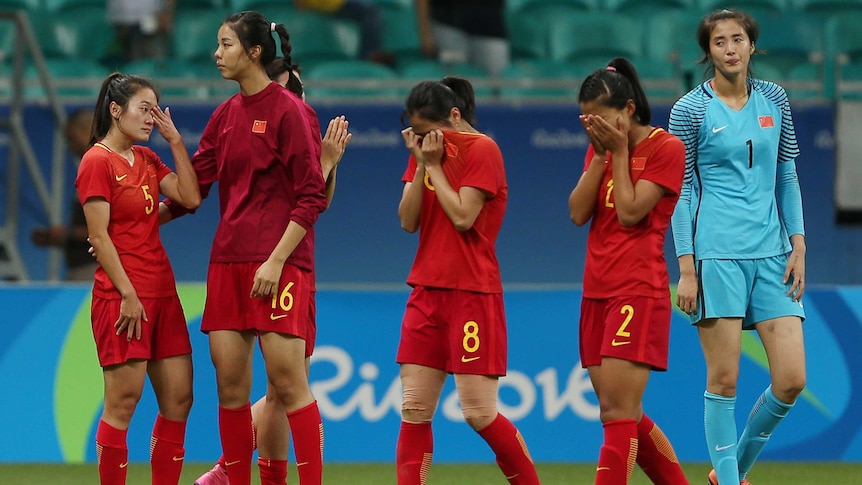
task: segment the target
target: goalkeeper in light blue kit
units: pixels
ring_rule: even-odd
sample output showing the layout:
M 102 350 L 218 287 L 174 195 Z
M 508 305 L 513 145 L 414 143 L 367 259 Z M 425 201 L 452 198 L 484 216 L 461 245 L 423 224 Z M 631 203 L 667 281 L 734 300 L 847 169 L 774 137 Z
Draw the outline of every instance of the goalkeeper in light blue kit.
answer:
M 749 66 L 759 31 L 756 21 L 744 12 L 722 9 L 706 16 L 698 26 L 697 39 L 714 76 L 683 96 L 672 108 L 668 129 L 686 145 L 686 173 L 680 198 L 671 222 L 680 269 L 677 303 L 697 327 L 707 366 L 707 384 L 704 399 L 705 436 L 714 470 L 709 475 L 710 485 L 748 484 L 746 476 L 777 425 L 786 416 L 805 386 L 802 297 L 805 287 L 805 243 L 801 196 L 795 165 L 799 151 L 785 89 L 771 82 L 752 78 Z M 737 436 L 734 414 L 743 329 L 756 329 L 767 353 L 772 381 L 754 405 L 744 430 Z

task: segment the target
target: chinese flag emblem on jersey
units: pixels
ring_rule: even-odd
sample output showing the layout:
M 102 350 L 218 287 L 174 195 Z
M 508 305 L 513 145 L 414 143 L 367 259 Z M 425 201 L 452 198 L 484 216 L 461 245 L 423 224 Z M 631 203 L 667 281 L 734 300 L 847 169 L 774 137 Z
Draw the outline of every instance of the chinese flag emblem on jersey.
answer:
M 765 116 L 759 116 L 759 124 L 761 128 L 769 128 L 774 127 L 774 121 L 772 116 L 771 115 L 767 115 Z
M 631 160 L 631 170 L 639 170 L 641 171 L 645 169 L 645 165 L 648 157 L 633 157 Z
M 255 133 L 259 133 L 261 134 L 266 132 L 266 129 L 267 121 L 263 120 L 255 120 L 252 127 L 252 132 Z

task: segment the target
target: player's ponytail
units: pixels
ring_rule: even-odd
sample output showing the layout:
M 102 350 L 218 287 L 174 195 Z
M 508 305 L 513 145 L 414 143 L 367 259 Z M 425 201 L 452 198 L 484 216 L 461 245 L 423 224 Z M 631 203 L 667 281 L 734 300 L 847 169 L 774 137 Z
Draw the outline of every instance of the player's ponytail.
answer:
M 475 128 L 477 127 L 475 99 L 475 93 L 471 83 L 466 79 L 453 76 L 448 76 L 442 79 L 440 83 L 450 88 L 455 95 L 456 101 L 456 106 L 460 110 L 462 118 Z
M 581 85 L 578 98 L 579 103 L 598 101 L 604 105 L 616 109 L 623 109 L 630 99 L 635 105 L 635 111 L 634 116 L 637 122 L 642 125 L 648 125 L 651 120 L 651 112 L 650 107 L 637 73 L 632 63 L 623 57 L 613 59 L 604 69 L 596 70 L 587 77 Z
M 289 74 L 287 85 L 288 89 L 295 93 L 297 90 L 302 91 L 302 87 L 294 72 L 296 66 L 292 62 L 292 46 L 290 42 L 290 37 L 288 32 L 283 24 L 271 22 L 271 30 L 278 35 L 280 42 L 280 47 L 282 54 L 281 60 Z

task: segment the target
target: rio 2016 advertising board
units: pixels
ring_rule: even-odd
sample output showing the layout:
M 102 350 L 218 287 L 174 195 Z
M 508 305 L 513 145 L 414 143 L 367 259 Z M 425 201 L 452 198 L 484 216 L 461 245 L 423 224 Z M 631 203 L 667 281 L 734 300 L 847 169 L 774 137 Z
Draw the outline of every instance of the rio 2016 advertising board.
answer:
M 16 440 L 0 440 L 0 462 L 95 462 L 94 432 L 101 412 L 102 382 L 89 322 L 89 287 L 64 284 L 60 286 L 0 286 L 5 338 L 0 343 L 0 429 Z M 332 287 L 318 291 L 318 346 L 312 359 L 311 382 L 325 424 L 325 460 L 345 462 L 394 462 L 401 397 L 395 353 L 408 288 L 356 289 Z M 519 427 L 536 462 L 592 462 L 603 438 L 596 398 L 578 355 L 578 322 L 580 291 L 571 287 L 523 288 L 507 288 L 505 297 L 509 334 L 509 373 L 500 383 L 500 409 Z M 862 461 L 862 416 L 850 407 L 862 394 L 862 356 L 855 347 L 862 339 L 862 288 L 812 288 L 805 294 L 808 385 L 792 412 L 772 437 L 763 457 L 774 460 Z M 708 461 L 701 425 L 705 368 L 696 332 L 684 315 L 675 312 L 672 323 L 669 372 L 652 374 L 645 398 L 645 411 L 665 430 L 682 461 Z M 193 346 L 195 402 L 188 422 L 187 461 L 214 461 L 220 454 L 215 380 L 205 335 L 198 330 L 206 291 L 203 284 L 180 284 L 179 290 L 187 316 Z M 463 420 L 450 378 L 440 400 L 434 423 L 436 462 L 493 462 L 493 454 Z M 769 382 L 765 355 L 755 333 L 745 332 L 736 417 L 740 430 L 751 406 Z M 130 460 L 147 462 L 152 424 L 158 408 L 148 385 L 129 430 Z M 253 401 L 266 390 L 262 359 L 256 354 Z

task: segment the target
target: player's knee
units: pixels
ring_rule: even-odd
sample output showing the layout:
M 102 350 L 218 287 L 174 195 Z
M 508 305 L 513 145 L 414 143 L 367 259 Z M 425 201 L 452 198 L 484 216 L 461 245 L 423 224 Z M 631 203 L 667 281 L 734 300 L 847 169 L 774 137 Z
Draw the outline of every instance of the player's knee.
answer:
M 423 403 L 418 401 L 405 399 L 402 405 L 401 413 L 403 421 L 414 423 L 430 422 L 432 419 L 436 409 L 436 406 Z
M 773 394 L 781 401 L 787 403 L 793 403 L 805 388 L 806 380 L 804 375 L 797 375 L 783 380 L 779 383 L 773 383 Z
M 137 405 L 141 397 L 140 393 L 125 393 L 125 394 L 110 398 L 106 398 L 104 406 L 104 410 L 105 414 L 109 415 L 114 419 L 128 424 L 131 420 Z
M 194 400 L 191 387 L 186 391 L 181 392 L 174 395 L 168 404 L 168 409 L 161 411 L 161 414 L 168 419 L 176 421 L 185 421 L 189 414 Z
M 489 406 L 490 407 L 472 408 L 464 409 L 463 413 L 465 420 L 470 427 L 475 430 L 478 431 L 490 425 L 497 416 L 497 411 L 495 407 Z
M 724 396 L 735 396 L 737 388 L 738 372 L 730 371 L 728 370 L 715 373 L 709 380 L 709 390 L 713 393 Z
M 236 408 L 248 403 L 250 392 L 250 388 L 240 383 L 217 380 L 217 391 L 220 405 L 229 408 Z

